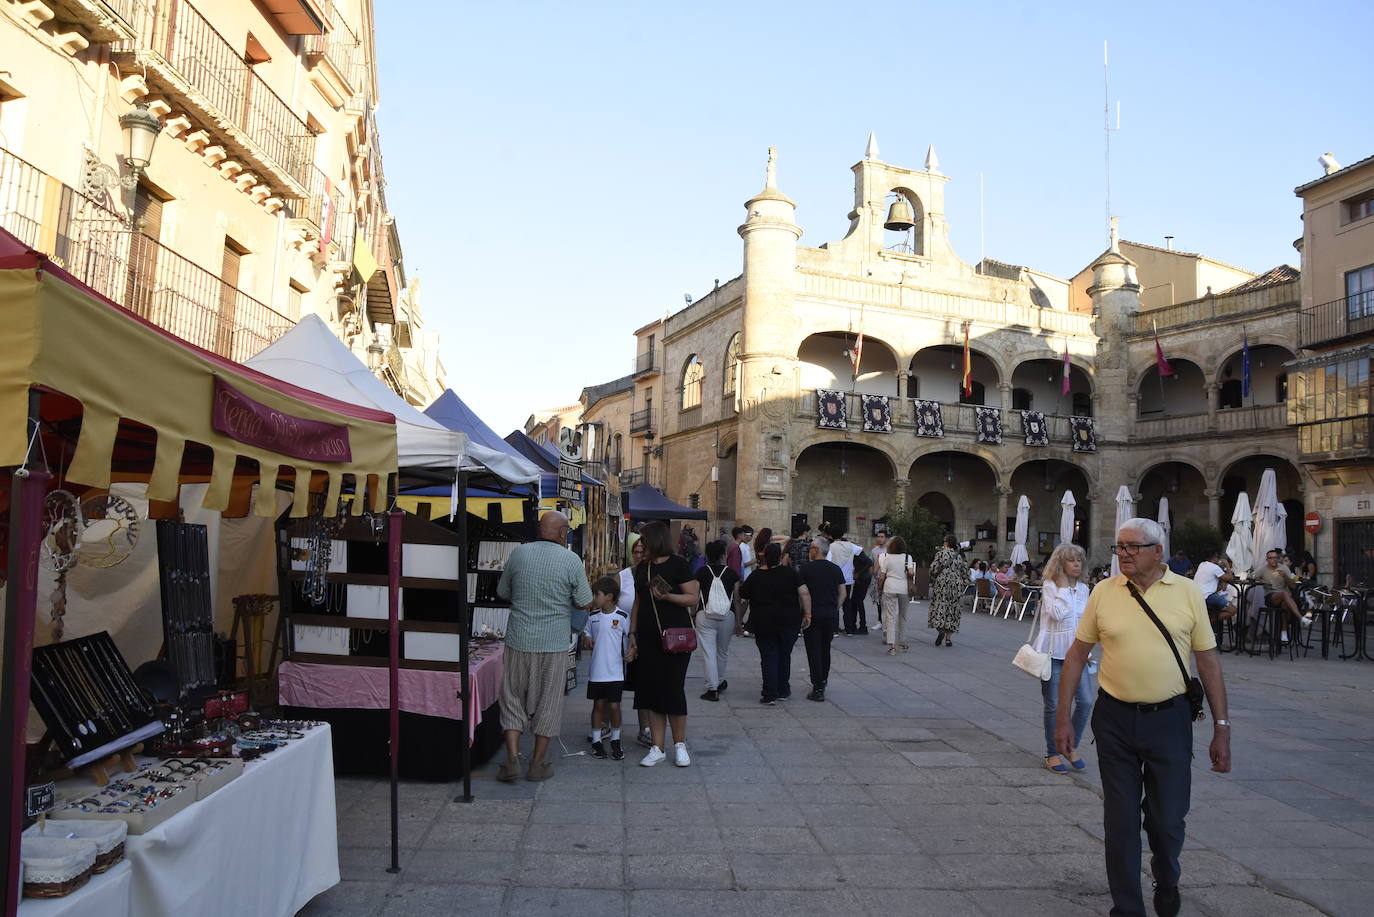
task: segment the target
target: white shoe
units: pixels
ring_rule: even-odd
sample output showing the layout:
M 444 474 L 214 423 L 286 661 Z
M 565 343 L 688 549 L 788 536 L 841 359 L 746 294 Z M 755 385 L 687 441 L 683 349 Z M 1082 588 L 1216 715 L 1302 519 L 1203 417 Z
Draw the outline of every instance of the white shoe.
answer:
M 663 761 L 666 757 L 664 752 L 656 746 L 652 746 L 650 750 L 640 762 L 640 766 L 651 767 Z
M 686 767 L 690 765 L 691 761 L 686 745 L 682 742 L 679 742 L 674 745 L 675 761 L 676 766 L 681 767 Z

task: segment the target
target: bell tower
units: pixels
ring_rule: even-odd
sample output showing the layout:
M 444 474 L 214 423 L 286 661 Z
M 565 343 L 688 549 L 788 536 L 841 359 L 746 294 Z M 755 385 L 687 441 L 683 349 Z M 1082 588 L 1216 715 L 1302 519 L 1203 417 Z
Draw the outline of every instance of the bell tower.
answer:
M 757 528 L 767 526 L 785 534 L 791 458 L 786 445 L 794 354 L 788 351 L 788 337 L 794 305 L 797 242 L 803 232 L 794 220 L 796 204 L 776 187 L 776 148 L 769 148 L 765 187 L 746 202 L 747 220 L 737 229 L 743 240 L 743 324 L 740 389 L 741 423 L 756 434 L 739 436 L 736 518 Z

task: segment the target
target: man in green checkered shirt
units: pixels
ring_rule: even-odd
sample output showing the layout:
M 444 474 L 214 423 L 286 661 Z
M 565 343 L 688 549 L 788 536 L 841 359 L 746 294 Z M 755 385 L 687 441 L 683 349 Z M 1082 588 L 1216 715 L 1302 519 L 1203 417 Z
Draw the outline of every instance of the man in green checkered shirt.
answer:
M 529 727 L 536 737 L 526 778 L 535 782 L 553 776 L 553 766 L 544 761 L 550 737 L 559 734 L 571 631 L 571 608 L 588 608 L 593 600 L 581 559 L 566 547 L 570 523 L 560 512 L 547 512 L 539 519 L 539 540 L 519 546 L 507 560 L 498 587 L 498 596 L 512 602 L 506 632 L 500 707 L 508 757 L 498 770 L 497 779 L 508 782 L 517 780 L 520 736 Z

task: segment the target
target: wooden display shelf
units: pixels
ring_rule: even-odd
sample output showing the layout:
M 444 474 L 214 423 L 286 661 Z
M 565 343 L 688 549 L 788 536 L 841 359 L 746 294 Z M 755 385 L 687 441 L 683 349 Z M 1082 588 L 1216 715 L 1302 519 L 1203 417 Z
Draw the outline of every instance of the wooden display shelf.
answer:
M 375 574 L 336 572 L 328 574 L 327 582 L 345 585 L 361 585 L 386 587 L 390 584 L 387 574 Z M 403 576 L 400 580 L 400 587 L 448 591 L 458 591 L 463 584 L 458 579 L 449 579 Z M 294 581 L 303 581 L 306 577 L 306 571 L 290 571 L 290 578 Z
M 294 653 L 291 658 L 292 662 L 307 664 L 337 665 L 384 668 L 388 665 L 387 657 L 373 657 L 304 653 Z M 456 662 L 450 662 L 402 659 L 399 668 L 418 670 L 453 672 L 460 672 L 460 665 Z

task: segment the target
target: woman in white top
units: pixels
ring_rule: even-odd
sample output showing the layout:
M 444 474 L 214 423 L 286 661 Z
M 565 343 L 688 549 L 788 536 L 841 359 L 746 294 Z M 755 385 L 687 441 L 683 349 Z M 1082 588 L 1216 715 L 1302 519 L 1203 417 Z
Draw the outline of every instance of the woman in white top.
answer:
M 904 540 L 899 536 L 894 536 L 887 543 L 886 550 L 877 563 L 877 573 L 881 599 L 880 615 L 884 630 L 884 642 L 889 646 L 888 655 L 895 655 L 908 649 L 904 636 L 908 602 L 908 575 L 915 570 L 914 562 L 906 550 Z
M 1070 765 L 1079 771 L 1086 767 L 1078 748 L 1090 716 L 1093 702 L 1090 672 L 1085 668 L 1074 694 L 1072 721 L 1075 736 L 1074 749 L 1067 765 L 1055 749 L 1054 731 L 1059 693 L 1059 679 L 1065 655 L 1073 643 L 1077 627 L 1088 602 L 1090 588 L 1081 579 L 1086 558 L 1083 548 L 1068 542 L 1057 547 L 1044 567 L 1042 594 L 1038 610 L 1039 634 L 1032 648 L 1050 655 L 1052 662 L 1051 678 L 1041 682 L 1047 752 L 1045 758 L 1045 767 L 1055 773 L 1068 774 Z
M 633 606 L 635 597 L 635 588 L 633 575 L 634 569 L 644 560 L 645 550 L 641 542 L 638 538 L 631 547 L 631 565 L 619 572 L 620 593 L 617 602 L 617 609 L 629 615 Z M 646 747 L 653 747 L 646 712 L 638 709 L 638 725 L 637 742 Z M 626 690 L 633 691 L 636 673 L 633 662 L 626 662 Z

